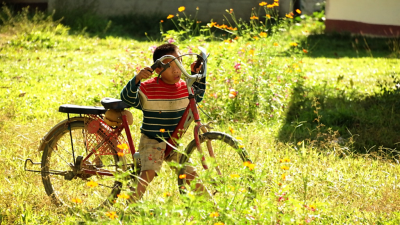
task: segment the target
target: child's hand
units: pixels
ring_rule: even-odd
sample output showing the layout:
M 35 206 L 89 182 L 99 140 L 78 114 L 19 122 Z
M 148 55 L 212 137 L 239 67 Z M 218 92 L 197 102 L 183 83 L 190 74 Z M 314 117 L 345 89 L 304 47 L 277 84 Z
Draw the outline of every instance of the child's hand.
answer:
M 153 71 L 150 67 L 146 67 L 141 70 L 140 71 L 136 76 L 136 78 L 135 83 L 137 84 L 140 80 L 145 79 L 146 79 L 152 76 Z
M 197 61 L 193 62 L 191 65 L 191 69 L 192 73 L 197 73 L 195 74 L 199 73 L 200 70 L 202 66 L 202 63 L 197 66 L 199 67 L 195 68 L 196 66 Z

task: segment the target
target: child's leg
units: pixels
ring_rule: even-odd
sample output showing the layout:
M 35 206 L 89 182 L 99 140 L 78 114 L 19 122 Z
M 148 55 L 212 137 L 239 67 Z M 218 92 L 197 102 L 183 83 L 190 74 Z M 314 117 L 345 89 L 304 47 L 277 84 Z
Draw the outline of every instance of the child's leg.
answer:
M 137 200 L 141 199 L 146 190 L 149 183 L 154 179 L 155 175 L 155 171 L 153 170 L 147 170 L 141 172 L 139 181 L 137 186 L 136 193 L 136 200 Z

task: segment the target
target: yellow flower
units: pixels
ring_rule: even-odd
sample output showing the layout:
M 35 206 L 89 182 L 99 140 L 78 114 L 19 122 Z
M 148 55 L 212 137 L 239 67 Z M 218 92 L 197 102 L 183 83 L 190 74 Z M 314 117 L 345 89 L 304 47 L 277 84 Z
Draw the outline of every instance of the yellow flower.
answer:
M 90 180 L 92 181 L 87 182 L 87 186 L 92 187 L 97 187 L 98 185 L 98 183 L 94 181 Z
M 174 15 L 170 14 L 169 14 L 167 18 L 168 19 L 170 19 L 174 17 Z
M 117 212 L 106 212 L 106 217 L 107 215 L 110 219 L 114 219 L 118 217 L 116 213 Z
M 280 167 L 282 168 L 280 169 L 287 170 L 289 169 L 289 167 L 284 165 Z
M 171 193 L 167 192 L 164 192 L 163 195 L 164 198 L 172 196 Z
M 125 143 L 121 143 L 123 144 L 119 144 L 116 146 L 120 149 L 124 150 L 129 148 L 127 144 Z
M 270 19 L 271 18 L 270 14 L 266 14 L 266 16 Z
M 230 132 L 233 134 L 234 132 L 233 128 L 229 127 Z M 235 91 L 235 93 L 236 93 L 236 92 Z
M 279 3 L 278 2 L 274 2 L 273 5 L 274 6 L 279 6 Z
M 224 223 L 222 222 L 216 222 L 218 223 L 214 223 L 214 225 L 224 225 Z
M 256 40 L 260 39 L 256 36 L 252 37 Z
M 185 10 L 185 8 L 186 7 L 182 6 L 178 8 L 178 11 L 181 12 Z
M 210 215 L 211 218 L 214 218 L 219 216 L 219 213 L 217 212 L 212 212 Z
M 243 138 L 241 137 L 236 137 L 237 140 L 243 140 Z
M 299 14 L 301 14 L 301 10 L 300 9 L 296 9 L 296 12 Z
M 279 46 L 279 44 L 275 42 L 275 43 L 272 44 L 275 46 Z
M 315 205 L 311 205 L 309 206 L 310 210 L 315 211 L 316 210 L 316 206 Z
M 250 49 L 249 52 L 249 54 L 254 55 L 254 49 Z
M 258 17 L 253 15 L 254 16 L 250 17 L 251 20 L 260 19 Z
M 285 162 L 290 162 L 290 159 L 285 157 L 285 158 L 279 160 L 280 163 Z
M 286 178 L 286 174 L 282 174 L 281 176 L 282 180 L 285 180 Z
M 244 145 L 239 145 L 239 149 L 240 147 L 241 149 L 244 148 Z
M 247 161 L 243 163 L 243 166 L 247 167 L 252 163 L 249 161 Z
M 245 191 L 246 193 L 246 189 L 244 188 L 240 188 L 239 191 L 240 192 L 244 193 Z
M 267 33 L 265 32 L 260 32 L 259 36 L 260 35 L 262 37 L 267 37 Z
M 229 12 L 231 15 L 233 13 L 233 9 L 231 8 Z
M 129 195 L 122 193 L 124 194 L 118 194 L 117 197 L 123 199 L 128 199 L 131 197 Z
M 124 156 L 124 152 L 118 152 L 117 155 L 121 157 Z
M 255 168 L 255 164 L 252 164 L 252 163 L 248 165 L 249 169 L 252 170 Z
M 233 178 L 238 178 L 241 177 L 237 174 L 231 174 L 230 177 Z
M 82 203 L 82 200 L 78 198 L 73 198 L 70 200 L 74 203 L 78 203 L 76 204 L 81 203 Z
M 186 178 L 186 174 L 182 174 L 180 175 L 179 176 L 180 179 L 185 179 Z
M 267 4 L 267 8 L 273 8 L 275 6 L 272 4 L 268 5 Z
M 291 46 L 295 47 L 299 45 L 295 42 L 291 42 L 290 45 Z
M 261 6 L 264 6 L 268 4 L 266 2 L 262 2 L 258 4 Z
M 160 129 L 160 132 L 163 133 L 165 132 L 165 129 Z
M 293 16 L 289 14 L 286 14 L 286 17 L 292 19 L 293 19 Z

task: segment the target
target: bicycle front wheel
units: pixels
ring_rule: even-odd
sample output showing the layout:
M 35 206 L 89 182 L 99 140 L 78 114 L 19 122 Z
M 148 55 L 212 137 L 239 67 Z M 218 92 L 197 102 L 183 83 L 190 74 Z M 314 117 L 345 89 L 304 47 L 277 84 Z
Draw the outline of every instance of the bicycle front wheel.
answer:
M 185 174 L 187 174 L 187 167 L 181 168 L 178 175 L 178 184 L 181 193 L 189 193 L 196 194 L 200 193 L 207 198 L 212 198 L 212 202 L 221 206 L 226 206 L 238 203 L 242 204 L 242 202 L 252 196 L 252 190 L 249 185 L 252 179 L 252 168 L 247 167 L 252 163 L 243 145 L 231 136 L 227 134 L 219 132 L 208 132 L 200 135 L 202 154 L 196 151 L 197 147 L 195 140 L 191 141 L 185 149 L 185 154 L 181 155 L 180 162 L 181 165 L 193 166 L 196 170 L 197 178 L 188 185 Z M 193 182 L 203 186 L 202 190 L 199 190 L 199 186 L 196 187 Z
M 92 155 L 86 160 L 84 160 L 88 154 L 86 133 L 83 118 L 72 118 L 71 121 L 64 121 L 58 125 L 49 141 L 45 147 L 42 157 L 42 179 L 46 192 L 57 205 L 65 205 L 69 207 L 76 206 L 82 206 L 87 209 L 95 209 L 109 202 L 117 196 L 120 192 L 122 184 L 121 182 L 116 181 L 114 177 L 110 175 L 120 171 L 123 164 L 123 158 L 117 155 L 116 151 L 108 155 Z M 88 174 L 81 171 L 85 169 L 96 172 Z M 108 172 L 109 175 L 103 175 Z

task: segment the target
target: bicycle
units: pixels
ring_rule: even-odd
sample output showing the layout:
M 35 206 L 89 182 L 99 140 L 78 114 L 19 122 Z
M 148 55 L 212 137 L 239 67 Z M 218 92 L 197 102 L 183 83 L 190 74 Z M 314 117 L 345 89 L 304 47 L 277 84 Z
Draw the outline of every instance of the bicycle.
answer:
M 91 106 L 61 105 L 58 112 L 67 113 L 68 118 L 55 126 L 44 136 L 38 150 L 43 152 L 41 163 L 35 162 L 28 158 L 25 162 L 25 171 L 40 172 L 46 193 L 50 196 L 55 204 L 71 206 L 75 203 L 81 203 L 84 207 L 94 209 L 108 204 L 112 204 L 121 192 L 124 182 L 124 174 L 128 173 L 128 180 L 135 181 L 140 172 L 140 163 L 139 156 L 140 152 L 136 152 L 129 126 L 126 110 L 129 106 L 119 99 L 105 98 L 101 100 L 102 107 Z M 189 103 L 178 125 L 167 141 L 167 147 L 165 151 L 165 158 L 177 148 L 177 142 L 185 133 L 193 121 L 195 122 L 194 131 L 194 139 L 190 142 L 182 153 L 179 164 L 185 165 L 193 154 L 198 154 L 195 161 L 190 164 L 196 167 L 204 169 L 205 173 L 200 173 L 199 181 L 203 183 L 213 198 L 220 193 L 232 192 L 233 199 L 239 193 L 244 191 L 240 187 L 245 186 L 249 179 L 234 179 L 240 176 L 236 173 L 244 168 L 243 163 L 251 161 L 245 149 L 238 140 L 225 133 L 208 131 L 213 128 L 208 124 L 202 124 L 194 96 L 203 90 L 191 89 L 194 82 L 206 76 L 207 68 L 207 57 L 205 49 L 198 48 L 202 51 L 200 55 L 192 53 L 187 55 L 197 55 L 197 65 L 202 64 L 201 71 L 197 74 L 189 75 L 176 56 L 166 55 L 157 60 L 152 66 L 153 70 L 158 67 L 166 69 L 173 60 L 186 78 L 188 93 Z M 178 171 L 178 186 L 181 194 L 190 193 L 192 187 L 186 184 L 184 165 Z M 111 110 L 121 113 L 122 123 L 110 127 L 105 121 L 105 114 Z M 41 170 L 35 170 L 27 169 L 28 162 L 34 165 L 41 165 Z M 171 59 L 170 63 L 162 63 L 164 59 Z M 127 159 L 128 154 L 132 156 L 130 164 Z M 229 158 L 229 162 L 222 163 L 224 158 Z M 229 181 L 231 185 L 218 186 L 218 184 L 227 184 Z M 71 118 L 70 114 L 80 114 Z M 125 138 L 122 131 L 125 131 Z

